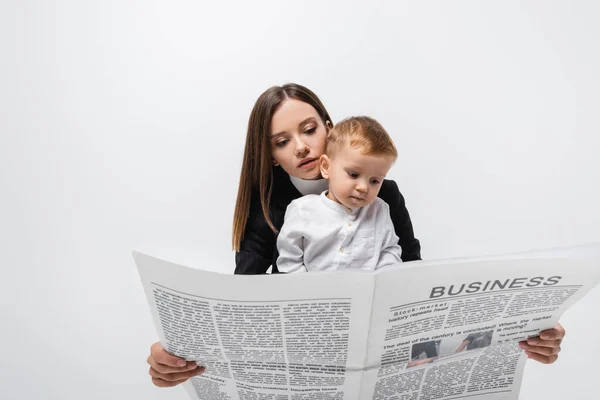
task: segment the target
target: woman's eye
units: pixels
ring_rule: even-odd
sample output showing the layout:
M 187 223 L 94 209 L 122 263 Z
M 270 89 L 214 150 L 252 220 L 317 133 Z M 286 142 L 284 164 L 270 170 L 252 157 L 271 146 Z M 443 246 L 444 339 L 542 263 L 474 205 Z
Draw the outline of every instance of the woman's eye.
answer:
M 309 134 L 311 134 L 315 132 L 316 131 L 316 127 L 312 127 L 314 128 L 310 128 L 304 131 L 304 133 Z
M 289 140 L 285 139 L 277 142 L 276 141 L 276 146 L 278 147 L 282 147 L 286 145 L 288 141 Z

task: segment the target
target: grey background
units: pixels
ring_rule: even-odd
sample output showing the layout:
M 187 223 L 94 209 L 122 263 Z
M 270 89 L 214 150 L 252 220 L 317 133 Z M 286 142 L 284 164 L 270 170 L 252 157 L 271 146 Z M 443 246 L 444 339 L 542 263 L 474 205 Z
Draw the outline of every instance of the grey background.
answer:
M 204 267 L 233 271 L 230 232 L 247 119 L 255 98 L 268 86 L 293 81 L 307 85 L 321 97 L 335 120 L 364 113 L 378 119 L 394 137 L 401 155 L 390 174 L 404 193 L 426 259 L 493 254 L 600 241 L 599 80 L 600 61 L 597 1 L 517 1 L 362 2 L 340 1 L 267 2 L 133 1 L 5 1 L 0 2 L 0 249 L 2 272 L 0 394 L 4 399 L 185 399 L 183 388 L 160 390 L 151 385 L 145 360 L 156 336 L 131 255 L 132 248 L 176 246 L 202 255 Z M 596 392 L 600 293 L 596 289 L 561 319 L 569 332 L 559 362 L 549 367 L 529 362 L 520 398 L 556 399 Z

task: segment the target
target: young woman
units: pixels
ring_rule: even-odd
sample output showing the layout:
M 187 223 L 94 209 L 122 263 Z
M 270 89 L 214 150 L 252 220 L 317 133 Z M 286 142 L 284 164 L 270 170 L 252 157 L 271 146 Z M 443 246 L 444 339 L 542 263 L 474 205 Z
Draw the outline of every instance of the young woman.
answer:
M 236 274 L 264 274 L 272 264 L 272 272 L 278 272 L 276 261 L 278 257 L 276 246 L 277 235 L 283 223 L 286 208 L 292 200 L 307 194 L 318 194 L 327 188 L 327 181 L 321 178 L 318 159 L 324 153 L 327 133 L 333 125 L 329 114 L 317 96 L 307 88 L 296 84 L 270 87 L 256 101 L 250 116 L 233 225 L 233 247 L 236 252 Z M 414 235 L 412 224 L 403 197 L 394 181 L 384 179 L 378 196 L 388 204 L 395 231 L 402 249 L 402 261 L 420 260 L 420 244 Z M 153 383 L 161 387 L 175 386 L 194 376 L 203 373 L 204 369 L 170 354 L 158 342 L 151 346 L 151 355 L 147 358 Z M 561 341 L 564 336 L 564 329 L 559 325 L 553 329 L 549 330 L 521 345 L 531 358 L 543 363 L 552 363 L 557 359 Z

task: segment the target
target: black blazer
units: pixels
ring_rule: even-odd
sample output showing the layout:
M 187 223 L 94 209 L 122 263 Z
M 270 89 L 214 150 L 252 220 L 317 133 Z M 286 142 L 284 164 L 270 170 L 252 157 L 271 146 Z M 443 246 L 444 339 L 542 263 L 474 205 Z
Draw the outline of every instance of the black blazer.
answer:
M 235 274 L 264 274 L 271 265 L 273 266 L 272 272 L 278 272 L 276 262 L 279 255 L 276 246 L 277 234 L 271 230 L 265 219 L 261 208 L 258 190 L 252 193 L 250 211 L 239 252 L 235 252 L 236 265 Z M 415 238 L 410 217 L 405 205 L 405 201 L 396 184 L 393 180 L 384 180 L 378 196 L 389 205 L 391 218 L 402 249 L 401 257 L 404 262 L 420 260 L 420 241 Z M 273 184 L 270 208 L 271 221 L 279 232 L 282 227 L 287 206 L 294 200 L 302 196 L 292 183 L 288 175 L 279 167 L 273 167 Z

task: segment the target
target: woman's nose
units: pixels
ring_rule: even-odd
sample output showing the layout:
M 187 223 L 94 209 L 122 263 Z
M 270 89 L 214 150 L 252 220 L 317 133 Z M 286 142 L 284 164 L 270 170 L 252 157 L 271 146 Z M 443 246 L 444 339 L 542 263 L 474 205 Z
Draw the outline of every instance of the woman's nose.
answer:
M 308 153 L 309 149 L 307 145 L 303 141 L 298 139 L 296 143 L 296 155 L 300 157 L 303 157 Z

